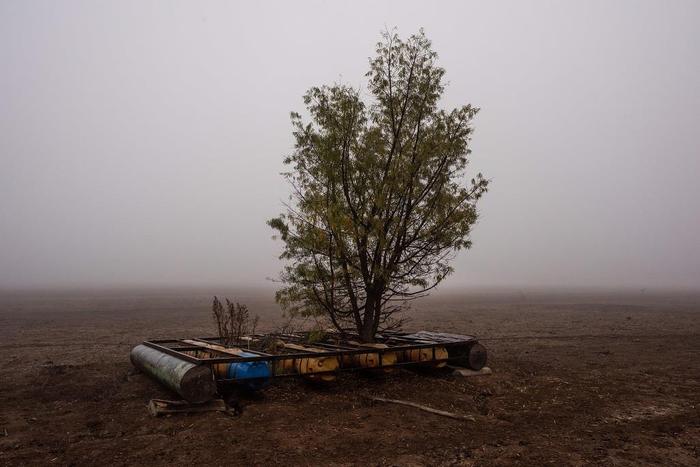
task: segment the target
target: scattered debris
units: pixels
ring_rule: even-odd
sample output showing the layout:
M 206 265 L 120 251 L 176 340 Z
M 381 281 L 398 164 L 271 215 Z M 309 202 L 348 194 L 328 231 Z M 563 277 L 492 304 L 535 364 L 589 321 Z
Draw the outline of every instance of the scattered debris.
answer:
M 431 408 L 427 406 L 407 401 L 370 396 L 365 396 L 369 400 L 403 405 L 419 409 L 420 410 L 446 417 L 459 420 L 476 421 L 474 417 L 470 415 L 463 415 Z
M 213 411 L 220 412 L 233 412 L 222 399 L 216 399 L 202 403 L 190 403 L 186 401 L 173 401 L 158 399 L 151 399 L 148 405 L 148 409 L 151 414 L 156 417 L 164 415 L 184 413 L 209 412 Z

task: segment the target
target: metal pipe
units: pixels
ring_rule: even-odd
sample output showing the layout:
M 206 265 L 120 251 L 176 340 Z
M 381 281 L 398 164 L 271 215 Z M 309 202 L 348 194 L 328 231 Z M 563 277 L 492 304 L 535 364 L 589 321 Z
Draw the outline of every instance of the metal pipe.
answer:
M 184 399 L 193 403 L 205 402 L 214 398 L 217 390 L 211 369 L 208 365 L 197 365 L 148 346 L 144 345 L 138 345 L 132 349 L 130 356 L 132 364 L 137 368 L 162 384 L 169 389 L 177 393 Z

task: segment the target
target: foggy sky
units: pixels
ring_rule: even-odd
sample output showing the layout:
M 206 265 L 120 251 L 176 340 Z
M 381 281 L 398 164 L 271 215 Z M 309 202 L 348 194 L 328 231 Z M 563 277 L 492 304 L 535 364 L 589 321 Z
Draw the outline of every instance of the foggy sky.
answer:
M 288 112 L 304 110 L 301 96 L 309 87 L 339 81 L 360 87 L 382 29 L 395 26 L 404 38 L 424 26 L 450 82 L 441 105 L 448 108 L 468 103 L 479 106 L 470 169 L 494 180 L 480 206 L 481 218 L 473 233 L 473 249 L 460 253 L 447 286 L 572 286 L 697 287 L 700 283 L 700 2 L 584 1 L 520 2 L 132 2 L 4 1 L 0 1 L 0 287 L 23 287 L 210 284 L 264 285 L 279 272 L 281 247 L 264 221 L 280 213 L 289 189 L 279 174 L 293 143 Z

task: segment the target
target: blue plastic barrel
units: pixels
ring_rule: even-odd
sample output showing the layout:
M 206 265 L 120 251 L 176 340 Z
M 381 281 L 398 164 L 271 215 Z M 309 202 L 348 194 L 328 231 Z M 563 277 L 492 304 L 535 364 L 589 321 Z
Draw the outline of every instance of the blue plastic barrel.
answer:
M 269 384 L 272 374 L 269 363 L 264 361 L 256 361 L 254 362 L 245 362 L 231 363 L 228 369 L 227 378 L 237 382 L 249 389 L 255 391 L 263 388 Z M 242 357 L 256 357 L 260 355 L 244 352 L 238 355 Z

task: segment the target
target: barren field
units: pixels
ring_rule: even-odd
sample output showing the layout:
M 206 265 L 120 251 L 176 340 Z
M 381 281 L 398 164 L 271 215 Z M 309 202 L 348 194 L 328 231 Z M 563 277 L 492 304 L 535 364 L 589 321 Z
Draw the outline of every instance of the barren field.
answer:
M 283 379 L 257 396 L 242 396 L 243 413 L 236 418 L 217 413 L 152 418 L 145 407 L 150 398 L 173 398 L 153 381 L 131 370 L 129 349 L 145 338 L 213 335 L 209 306 L 213 293 L 235 297 L 261 316 L 263 330 L 272 330 L 281 320 L 270 291 L 252 290 L 199 290 L 2 293 L 0 304 L 0 464 L 7 465 L 481 465 L 700 465 L 700 295 L 673 293 L 602 293 L 486 292 L 442 293 L 416 304 L 408 330 L 438 330 L 476 335 L 488 349 L 492 375 L 464 379 L 441 373 L 418 374 L 403 369 L 382 377 L 357 374 L 342 375 L 337 382 L 321 388 L 295 379 Z M 476 422 L 454 420 L 400 406 L 368 402 L 362 395 L 377 395 L 416 402 L 440 409 L 476 416 Z

